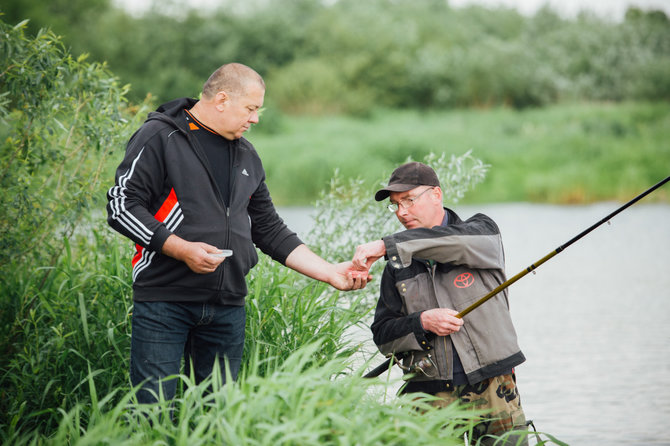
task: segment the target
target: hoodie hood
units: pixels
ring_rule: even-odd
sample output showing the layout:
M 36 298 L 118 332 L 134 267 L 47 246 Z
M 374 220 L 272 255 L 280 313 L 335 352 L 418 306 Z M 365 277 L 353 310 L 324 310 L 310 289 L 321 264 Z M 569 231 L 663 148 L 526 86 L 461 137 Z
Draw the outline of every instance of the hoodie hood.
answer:
M 181 119 L 177 119 L 181 116 L 183 109 L 190 109 L 199 101 L 191 98 L 180 98 L 165 103 L 159 106 L 154 112 L 150 112 L 147 117 L 146 122 L 153 120 L 157 120 L 168 123 L 175 128 L 178 128 L 184 131 L 187 131 L 186 124 Z

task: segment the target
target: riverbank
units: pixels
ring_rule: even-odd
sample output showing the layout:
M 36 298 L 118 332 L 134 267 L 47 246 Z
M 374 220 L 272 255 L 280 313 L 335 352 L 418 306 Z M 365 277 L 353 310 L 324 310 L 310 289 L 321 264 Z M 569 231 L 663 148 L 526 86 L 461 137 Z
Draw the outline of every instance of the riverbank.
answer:
M 669 175 L 670 161 L 670 103 L 584 103 L 559 105 L 521 111 L 503 108 L 433 111 L 381 110 L 367 118 L 336 116 L 319 117 L 303 116 L 299 117 L 281 116 L 275 124 L 276 131 L 272 134 L 253 130 L 248 135 L 263 159 L 269 186 L 276 203 L 282 206 L 311 205 L 328 185 L 334 170 L 338 168 L 343 178 L 363 178 L 372 191 L 380 181 L 385 181 L 394 167 L 411 157 L 418 161 L 430 152 L 460 155 L 469 150 L 478 158 L 490 165 L 486 180 L 465 197 L 464 203 L 527 202 L 570 204 L 612 200 L 626 201 Z M 649 200 L 670 202 L 670 193 L 662 190 Z

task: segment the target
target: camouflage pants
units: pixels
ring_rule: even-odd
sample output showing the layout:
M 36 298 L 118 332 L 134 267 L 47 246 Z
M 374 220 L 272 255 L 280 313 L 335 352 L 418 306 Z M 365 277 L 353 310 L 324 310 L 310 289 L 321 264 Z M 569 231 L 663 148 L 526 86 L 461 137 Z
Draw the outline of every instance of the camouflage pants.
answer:
M 524 446 L 528 444 L 526 437 L 526 421 L 516 385 L 516 377 L 513 373 L 487 379 L 474 385 L 467 384 L 454 387 L 452 392 L 438 392 L 435 396 L 440 398 L 431 404 L 436 407 L 445 407 L 458 400 L 476 410 L 484 410 L 488 412 L 481 416 L 481 422 L 474 426 L 471 435 L 472 444 L 501 446 L 515 445 Z M 507 434 L 503 439 L 485 437 L 489 435 L 500 436 L 506 432 L 519 430 L 519 435 Z

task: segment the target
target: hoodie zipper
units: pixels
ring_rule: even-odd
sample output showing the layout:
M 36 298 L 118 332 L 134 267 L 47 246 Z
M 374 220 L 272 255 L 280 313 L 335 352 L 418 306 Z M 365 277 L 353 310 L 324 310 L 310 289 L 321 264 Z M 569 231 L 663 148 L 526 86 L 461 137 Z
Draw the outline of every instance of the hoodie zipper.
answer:
M 217 247 L 229 249 L 231 235 L 230 220 L 230 205 L 233 201 L 235 184 L 233 170 L 234 170 L 235 158 L 239 141 L 230 141 L 229 145 L 231 152 L 229 171 L 231 179 L 230 204 L 226 206 L 226 203 L 217 184 L 210 167 L 209 162 L 200 145 L 199 141 L 188 132 L 177 126 L 181 133 L 185 135 L 200 162 L 204 166 L 218 197 L 219 201 L 225 212 L 226 233 L 224 242 L 224 246 Z M 226 268 L 227 270 L 227 262 L 224 260 L 222 267 L 219 273 L 218 290 L 222 289 Z
M 230 208 L 232 205 L 235 195 L 236 178 L 235 171 L 236 156 L 239 148 L 239 140 L 229 142 L 230 154 L 230 163 L 229 170 L 230 176 L 229 180 L 230 190 L 229 203 L 227 207 L 223 202 L 226 215 L 226 234 L 224 243 L 226 248 L 230 247 L 231 232 L 230 215 Z M 218 289 L 222 289 L 226 270 L 227 268 L 227 263 L 224 259 L 222 266 L 222 271 L 220 275 L 219 285 Z

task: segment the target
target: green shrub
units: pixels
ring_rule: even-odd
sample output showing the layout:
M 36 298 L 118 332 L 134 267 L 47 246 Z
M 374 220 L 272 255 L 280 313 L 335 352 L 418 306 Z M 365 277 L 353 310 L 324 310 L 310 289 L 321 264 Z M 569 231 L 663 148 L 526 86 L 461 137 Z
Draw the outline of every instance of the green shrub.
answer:
M 123 382 L 114 366 L 123 353 L 122 341 L 128 308 L 128 287 L 115 250 L 107 251 L 91 229 L 90 218 L 104 196 L 104 181 L 108 181 L 107 158 L 114 148 L 122 148 L 134 123 L 125 109 L 125 90 L 103 65 L 85 62 L 85 57 L 74 59 L 65 49 L 59 38 L 49 31 L 40 31 L 34 38 L 25 36 L 25 22 L 12 27 L 0 21 L 0 81 L 2 88 L 0 99 L 0 189 L 4 198 L 0 204 L 0 337 L 1 426 L 13 429 L 32 427 L 53 428 L 59 407 L 69 407 L 80 399 L 80 384 L 85 377 L 86 362 L 93 361 L 112 374 L 107 392 Z M 116 296 L 115 300 L 106 300 L 109 294 Z
M 85 62 L 85 57 L 74 59 L 64 48 L 59 38 L 47 31 L 42 31 L 33 39 L 24 35 L 25 22 L 12 27 L 0 21 L 1 46 L 0 57 L 0 80 L 2 84 L 0 159 L 0 190 L 5 198 L 0 204 L 0 273 L 13 270 L 17 265 L 30 264 L 44 266 L 53 265 L 63 250 L 63 241 L 69 238 L 91 210 L 91 204 L 100 201 L 107 159 L 113 148 L 123 148 L 134 123 L 129 122 L 130 113 L 124 113 L 126 87 L 122 87 L 103 65 Z

